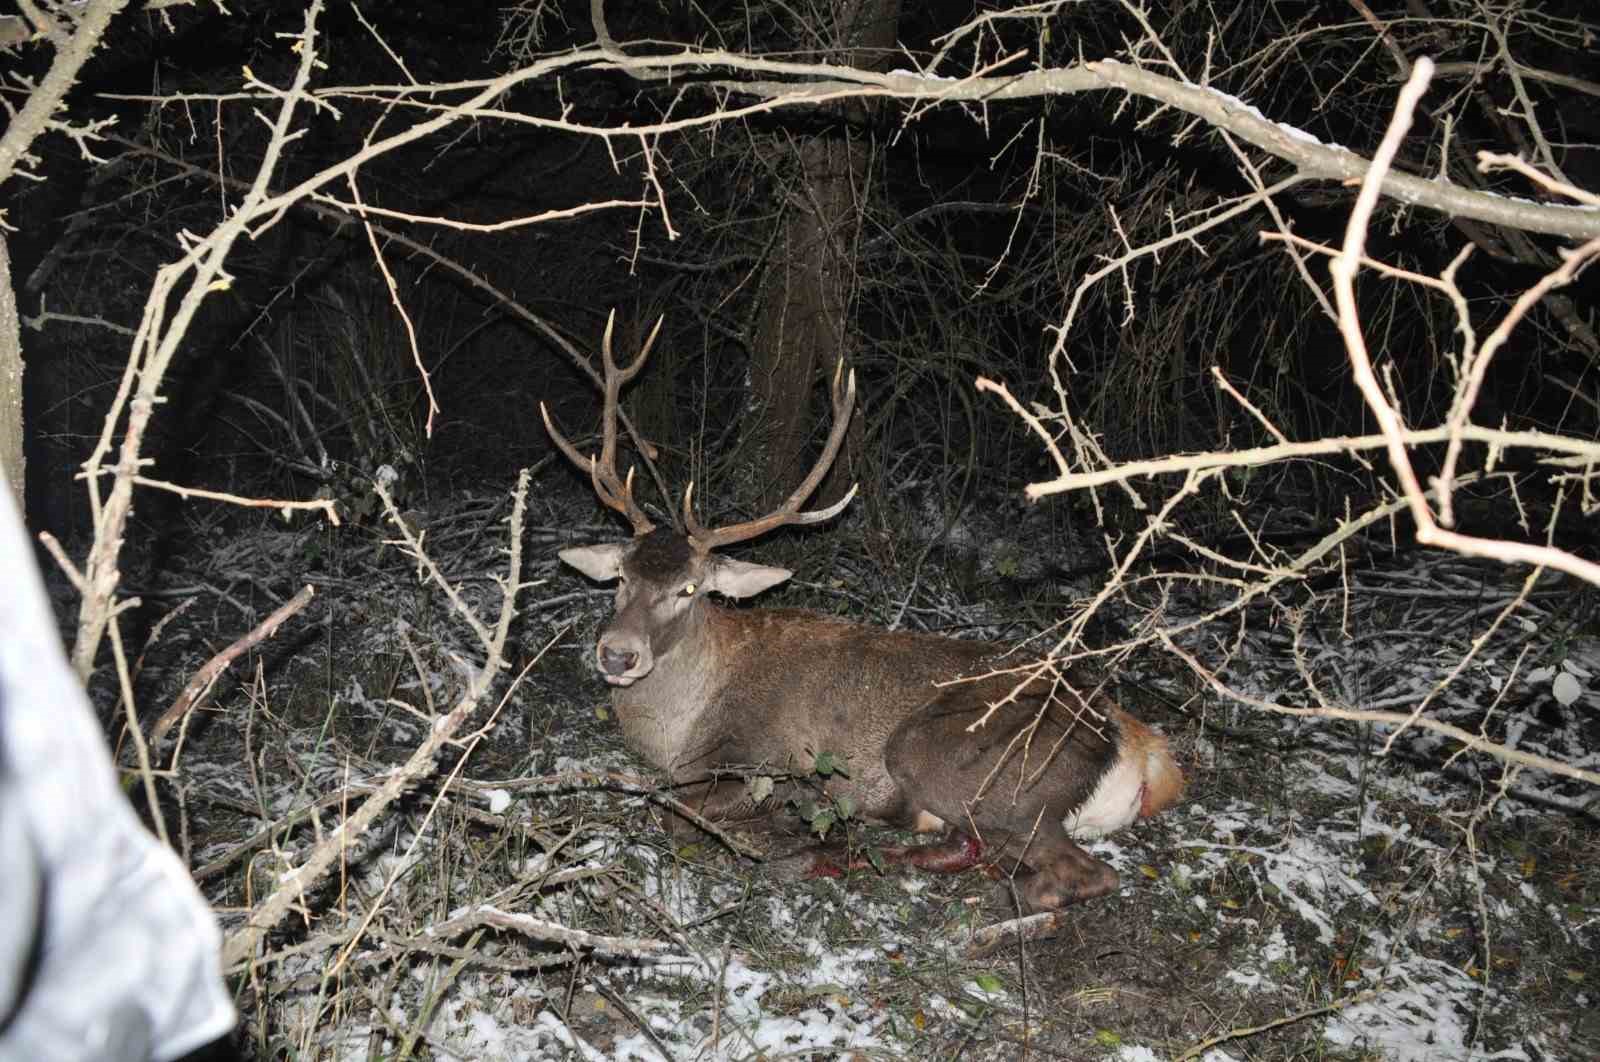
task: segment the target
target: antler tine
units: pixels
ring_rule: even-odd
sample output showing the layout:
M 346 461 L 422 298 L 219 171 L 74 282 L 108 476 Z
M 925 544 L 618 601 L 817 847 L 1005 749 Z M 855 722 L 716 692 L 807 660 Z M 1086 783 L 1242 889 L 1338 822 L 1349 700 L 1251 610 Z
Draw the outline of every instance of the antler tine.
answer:
M 832 384 L 833 423 L 822 453 L 805 479 L 775 511 L 757 519 L 708 531 L 694 519 L 692 511 L 692 482 L 686 490 L 683 503 L 685 528 L 693 546 L 701 552 L 757 537 L 781 526 L 814 524 L 837 516 L 853 499 L 859 485 L 855 483 L 841 500 L 823 509 L 801 513 L 798 509 L 816 489 L 836 458 L 847 432 L 856 392 L 855 374 L 853 368 L 844 382 L 843 358 L 837 363 Z
M 660 331 L 664 318 L 659 318 L 638 354 L 626 368 L 618 369 L 612 351 L 615 316 L 614 308 L 608 316 L 602 342 L 602 363 L 604 371 L 604 402 L 602 414 L 602 446 L 598 458 L 592 455 L 586 458 L 559 433 L 543 403 L 541 409 L 547 430 L 563 454 L 581 470 L 589 471 L 593 488 L 602 503 L 625 516 L 633 527 L 636 535 L 648 534 L 655 526 L 633 498 L 634 469 L 630 467 L 625 482 L 616 471 L 617 424 L 619 419 L 618 402 L 621 387 L 632 379 L 642 368 Z
M 634 470 L 630 468 L 626 481 L 619 483 L 613 469 L 610 476 L 602 475 L 600 464 L 594 456 L 585 457 L 563 436 L 555 426 L 546 406 L 541 401 L 540 408 L 547 431 L 561 452 L 577 467 L 590 473 L 592 489 L 603 504 L 628 518 L 638 536 L 649 533 L 655 526 L 633 499 L 632 490 Z
M 694 488 L 694 480 L 689 480 L 684 492 L 682 507 L 683 526 L 687 537 L 693 542 L 698 542 L 709 538 L 711 533 L 700 524 L 694 515 L 692 505 L 692 495 Z

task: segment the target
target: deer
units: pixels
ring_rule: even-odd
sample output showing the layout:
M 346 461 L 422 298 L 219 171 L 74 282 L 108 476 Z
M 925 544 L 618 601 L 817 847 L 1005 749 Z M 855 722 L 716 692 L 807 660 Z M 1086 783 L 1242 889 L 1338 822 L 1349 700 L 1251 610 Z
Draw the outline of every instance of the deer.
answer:
M 884 850 L 879 854 L 931 871 L 950 872 L 981 866 L 1008 875 L 1023 913 L 1050 912 L 1118 889 L 1117 872 L 1079 846 L 1168 808 L 1179 799 L 1185 782 L 1164 737 L 1097 691 L 1039 673 L 1019 679 L 1002 645 L 921 632 L 890 630 L 796 609 L 724 608 L 711 595 L 742 601 L 789 580 L 792 570 L 731 558 L 718 551 L 785 527 L 817 525 L 839 515 L 854 498 L 858 483 L 831 506 L 802 511 L 838 456 L 855 405 L 856 381 L 840 359 L 830 386 L 833 423 L 820 455 L 802 482 L 770 514 L 710 529 L 695 518 L 692 481 L 682 493 L 681 529 L 656 525 L 633 496 L 634 469 L 619 477 L 616 464 L 619 393 L 643 368 L 661 328 L 660 320 L 629 364 L 619 368 L 612 353 L 614 312 L 600 342 L 604 389 L 599 455 L 584 456 L 559 430 L 541 401 L 544 424 L 557 449 L 589 480 L 599 502 L 628 519 L 634 533 L 628 540 L 561 549 L 559 559 L 597 583 L 617 583 L 613 614 L 594 646 L 592 665 L 611 690 L 613 712 L 627 745 L 694 798 L 689 805 L 709 823 L 771 829 L 780 794 L 758 799 L 739 768 L 805 772 L 820 752 L 831 752 L 844 766 L 821 782 L 829 798 L 850 800 L 858 817 L 920 833 L 945 832 L 944 840 Z M 805 866 L 798 876 L 835 876 L 862 863 L 841 862 L 810 847 L 786 857 Z

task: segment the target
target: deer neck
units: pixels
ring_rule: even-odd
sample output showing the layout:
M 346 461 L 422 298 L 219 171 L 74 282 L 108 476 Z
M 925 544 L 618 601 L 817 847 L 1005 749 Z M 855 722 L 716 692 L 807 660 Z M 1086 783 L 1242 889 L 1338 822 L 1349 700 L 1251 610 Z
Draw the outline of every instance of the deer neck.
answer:
M 709 718 L 726 683 L 728 670 L 724 651 L 735 614 L 702 599 L 684 620 L 688 627 L 674 645 L 656 657 L 652 671 L 632 685 L 613 690 L 613 704 L 623 736 L 631 748 L 679 782 L 704 773 L 689 766 L 692 762 L 701 760 L 706 746 L 715 736 Z

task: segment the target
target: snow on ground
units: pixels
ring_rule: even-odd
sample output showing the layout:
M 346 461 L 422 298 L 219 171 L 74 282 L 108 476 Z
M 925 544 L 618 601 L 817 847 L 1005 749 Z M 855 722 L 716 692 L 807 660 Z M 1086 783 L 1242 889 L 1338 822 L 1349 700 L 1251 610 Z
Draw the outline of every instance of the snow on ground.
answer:
M 308 900 L 312 926 L 291 925 L 273 950 L 296 949 L 264 968 L 243 1004 L 267 1042 L 319 1059 L 365 1059 L 412 1044 L 438 1059 L 729 1059 L 793 1057 L 1017 1057 L 1027 1042 L 1073 1058 L 1165 1059 L 1215 1038 L 1197 1057 L 1221 1060 L 1296 1057 L 1466 1060 L 1600 1057 L 1600 1023 L 1593 1018 L 1600 906 L 1593 790 L 1531 769 L 1504 780 L 1496 762 L 1465 756 L 1442 768 L 1450 743 L 1413 727 L 1380 756 L 1392 729 L 1304 720 L 1197 701 L 1170 667 L 1127 677 L 1187 711 L 1143 714 L 1171 734 L 1192 776 L 1183 805 L 1092 848 L 1121 874 L 1122 892 L 1073 910 L 1057 938 L 975 960 L 964 953 L 971 930 L 1006 916 L 1003 893 L 980 875 L 776 883 L 713 848 L 673 852 L 640 795 L 529 779 L 641 770 L 619 745 L 600 687 L 582 665 L 605 595 L 530 619 L 529 646 L 577 623 L 459 775 L 468 798 L 429 811 L 429 793 L 400 821 L 363 839 L 334 892 Z M 251 865 L 255 898 L 314 836 L 284 827 L 267 844 L 248 838 L 321 800 L 319 831 L 338 819 L 341 788 L 380 778 L 421 737 L 425 721 L 396 703 L 423 698 L 407 645 L 451 645 L 451 622 L 436 605 L 403 604 L 404 623 L 357 621 L 404 597 L 370 576 L 331 584 L 325 595 L 344 643 L 319 701 L 293 686 L 291 658 L 262 706 L 240 689 L 192 739 L 183 765 L 196 865 L 218 867 L 201 881 L 224 911 L 247 900 L 239 870 Z M 1350 703 L 1409 712 L 1484 629 L 1484 603 L 1517 584 L 1502 572 L 1453 560 L 1442 574 L 1419 556 L 1405 569 L 1372 575 L 1374 586 L 1420 589 L 1479 579 L 1479 595 L 1420 594 L 1390 619 L 1374 609 L 1343 625 L 1303 634 L 1297 648 L 1272 623 L 1249 624 L 1222 676 L 1247 695 L 1304 703 L 1304 672 Z M 1600 635 L 1562 613 L 1562 597 L 1535 595 L 1431 705 L 1429 715 L 1592 770 L 1600 766 Z M 437 940 L 429 926 L 478 903 L 594 933 L 663 942 L 673 962 L 571 949 L 496 932 Z M 434 705 L 452 696 L 452 667 L 441 651 L 425 685 Z M 194 666 L 193 650 L 148 666 L 180 686 Z M 228 570 L 250 569 L 252 552 L 234 542 Z M 1228 1030 L 1277 1024 L 1273 1030 L 1233 1039 Z M 467 593 L 493 596 L 487 579 Z

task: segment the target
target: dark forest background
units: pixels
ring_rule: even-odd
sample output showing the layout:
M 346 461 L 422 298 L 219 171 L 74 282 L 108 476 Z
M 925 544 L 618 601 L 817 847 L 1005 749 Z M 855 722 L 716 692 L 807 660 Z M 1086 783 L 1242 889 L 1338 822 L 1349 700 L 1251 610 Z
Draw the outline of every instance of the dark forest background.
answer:
M 738 104 L 714 70 L 651 82 L 589 63 L 512 87 L 499 104 L 537 121 L 464 120 L 362 164 L 359 185 L 374 231 L 356 225 L 341 179 L 234 245 L 225 289 L 208 296 L 173 359 L 144 451 L 164 481 L 280 497 L 358 494 L 380 464 L 395 465 L 423 492 L 496 484 L 550 452 L 535 407 L 548 400 L 564 425 L 593 424 L 596 395 L 573 362 L 592 356 L 610 311 L 628 348 L 661 316 L 665 335 L 632 400 L 669 485 L 696 478 L 703 503 L 735 510 L 784 496 L 823 417 L 821 379 L 844 356 L 861 376 L 864 413 L 849 450 L 873 532 L 895 535 L 892 496 L 914 483 L 951 514 L 979 499 L 1015 498 L 1044 460 L 1020 423 L 970 390 L 976 375 L 1005 380 L 1022 398 L 1055 404 L 1052 363 L 1068 405 L 1111 461 L 1258 444 L 1267 436 L 1210 375 L 1214 366 L 1292 440 L 1373 431 L 1336 330 L 1282 248 L 1258 237 L 1265 225 L 1326 245 L 1341 238 L 1353 191 L 1321 180 L 1277 196 L 1270 222 L 1257 210 L 1118 269 L 1087 290 L 1064 338 L 1053 334 L 1083 276 L 1119 254 L 1167 236 L 1251 188 L 1228 139 L 1110 92 L 943 106 L 869 99 L 715 119 Z M 296 56 L 273 43 L 299 32 L 305 14 L 292 4 L 244 4 L 228 15 L 203 6 L 120 15 L 68 98 L 72 120 L 96 136 L 38 136 L 28 179 L 9 183 L 13 282 L 26 328 L 27 509 L 36 528 L 73 536 L 91 530 L 78 468 L 97 439 L 155 271 L 219 218 L 258 168 L 270 131 L 261 99 L 240 95 L 243 68 L 268 86 L 286 83 Z M 1521 177 L 1477 173 L 1477 150 L 1525 151 L 1582 187 L 1594 187 L 1596 120 L 1580 6 L 1545 5 L 1479 21 L 1413 4 L 1365 21 L 1361 5 L 1262 5 L 1214 23 L 1204 4 L 1159 8 L 1162 58 L 1325 142 L 1370 155 L 1385 127 L 1405 54 L 1430 54 L 1445 66 L 1400 165 L 1510 195 L 1540 195 Z M 1117 4 L 990 12 L 979 30 L 945 37 L 979 13 L 966 5 L 879 2 L 799 8 L 619 4 L 610 31 L 642 55 L 693 45 L 788 60 L 905 69 L 938 56 L 965 69 L 1051 67 L 1118 52 L 1144 28 Z M 594 41 L 585 7 L 413 3 L 367 12 L 332 3 L 319 19 L 323 86 L 396 83 L 465 83 Z M 1472 422 L 1593 436 L 1593 306 L 1581 286 L 1542 299 L 1474 399 Z M 1484 322 L 1556 264 L 1564 240 L 1389 202 L 1370 231 L 1368 252 L 1391 265 L 1435 276 L 1467 245 L 1476 251 L 1455 277 L 1462 300 Z M 1409 424 L 1439 424 L 1458 390 L 1461 345 L 1451 301 L 1412 284 L 1369 282 L 1359 292 L 1377 364 Z M 449 93 L 352 92 L 306 110 L 270 184 L 286 190 L 446 101 Z M 1256 474 L 1251 489 L 1323 517 L 1383 492 L 1366 469 L 1284 463 Z M 179 534 L 176 497 L 151 491 L 135 507 L 143 538 Z M 1514 80 L 1493 52 L 1503 25 L 1536 50 L 1541 75 Z M 18 78 L 46 69 L 50 48 L 19 43 L 8 58 Z M 1469 528 L 1500 534 L 1505 506 L 1464 504 Z M 372 255 L 375 240 L 413 331 L 416 354 Z M 641 142 L 616 131 L 647 122 L 682 124 Z M 1255 174 L 1269 184 L 1288 171 L 1258 157 Z M 438 404 L 431 431 L 419 360 Z M 1202 541 L 1227 532 L 1193 512 Z M 515 224 L 553 210 L 573 217 Z

